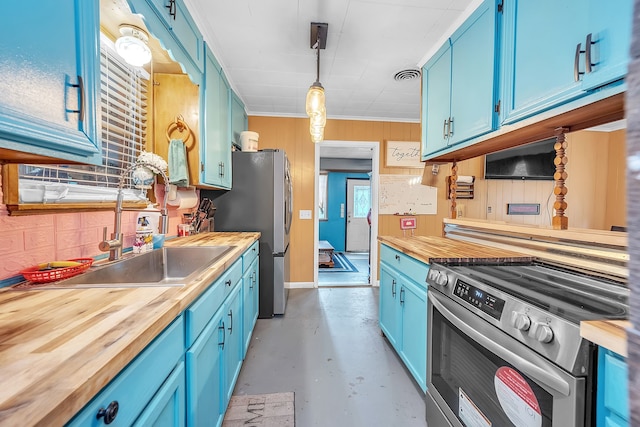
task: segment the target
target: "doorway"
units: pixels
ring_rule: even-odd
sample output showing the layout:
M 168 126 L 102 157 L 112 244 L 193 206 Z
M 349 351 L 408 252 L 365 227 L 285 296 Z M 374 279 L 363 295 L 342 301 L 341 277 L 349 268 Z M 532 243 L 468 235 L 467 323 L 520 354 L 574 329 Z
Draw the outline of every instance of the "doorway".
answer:
M 369 252 L 370 242 L 370 233 L 368 220 L 371 203 L 370 192 L 370 185 L 369 180 L 353 179 L 347 179 L 347 197 L 346 242 L 346 252 Z
M 314 287 L 323 286 L 366 286 L 377 285 L 377 216 L 378 208 L 377 204 L 379 167 L 379 142 L 375 141 L 358 142 L 354 141 L 325 141 L 315 146 L 315 192 L 316 212 L 314 216 Z M 348 263 L 347 269 L 357 270 L 359 277 L 345 273 L 326 263 L 326 238 L 322 243 L 322 251 L 319 251 L 320 233 L 321 227 L 323 236 L 328 237 L 327 228 L 335 235 L 335 220 L 342 224 L 342 237 L 334 239 L 337 256 L 334 260 L 343 270 Z M 342 178 L 340 186 L 342 200 L 337 203 L 333 202 L 333 214 L 331 214 L 332 203 L 325 187 L 332 179 L 332 175 Z M 371 228 L 367 220 L 368 208 L 371 208 Z M 353 168 L 359 162 L 369 165 L 366 169 L 361 167 Z M 352 193 L 347 202 L 347 191 Z M 351 184 L 347 184 L 347 179 L 352 179 Z M 323 261 L 319 263 L 319 252 Z

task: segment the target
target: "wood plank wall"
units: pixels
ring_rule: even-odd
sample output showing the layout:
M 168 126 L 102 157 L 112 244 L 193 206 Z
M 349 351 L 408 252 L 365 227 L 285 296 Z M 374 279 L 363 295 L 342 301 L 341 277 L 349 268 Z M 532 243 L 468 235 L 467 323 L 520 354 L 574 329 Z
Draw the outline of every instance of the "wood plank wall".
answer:
M 314 224 L 313 220 L 300 220 L 298 212 L 302 209 L 314 211 L 315 148 L 309 137 L 308 118 L 291 118 L 250 116 L 248 129 L 259 133 L 259 148 L 280 148 L 286 151 L 291 164 L 294 187 L 294 218 L 292 226 L 291 242 L 292 254 L 291 282 L 312 282 L 314 269 L 313 260 L 313 236 Z M 328 120 L 325 130 L 325 140 L 340 141 L 380 141 L 380 174 L 417 174 L 420 170 L 405 168 L 384 168 L 384 141 L 420 141 L 421 137 L 420 123 L 407 123 L 345 120 Z M 438 186 L 438 215 L 418 216 L 416 235 L 442 235 L 442 218 L 448 214 L 448 204 L 445 197 L 445 176 L 451 173 L 449 165 L 442 166 L 437 176 L 431 175 L 431 164 L 424 171 L 423 183 L 427 185 Z M 399 226 L 399 217 L 391 215 L 380 215 L 379 220 L 378 235 L 403 236 Z M 478 169 L 470 165 L 480 165 L 479 173 L 482 174 L 482 163 L 470 161 L 460 165 L 459 174 L 464 175 L 478 174 Z

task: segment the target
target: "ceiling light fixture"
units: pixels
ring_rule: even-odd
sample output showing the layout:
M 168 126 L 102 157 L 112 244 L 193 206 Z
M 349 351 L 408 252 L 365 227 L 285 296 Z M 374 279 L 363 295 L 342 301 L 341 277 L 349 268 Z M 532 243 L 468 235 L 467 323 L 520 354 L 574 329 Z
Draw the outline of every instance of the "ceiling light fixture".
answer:
M 325 95 L 323 87 L 319 80 L 320 66 L 320 50 L 325 49 L 328 27 L 328 23 L 315 23 L 311 22 L 311 28 L 310 47 L 317 50 L 317 75 L 316 80 L 309 89 L 306 98 L 306 112 L 310 119 L 310 132 L 311 138 L 314 143 L 322 142 L 324 135 L 324 129 L 326 122 L 326 118 Z
M 148 45 L 148 36 L 145 31 L 133 25 L 124 24 L 119 27 L 121 35 L 115 42 L 115 47 L 118 54 L 129 64 L 133 66 L 140 67 L 150 62 L 152 57 L 151 51 Z

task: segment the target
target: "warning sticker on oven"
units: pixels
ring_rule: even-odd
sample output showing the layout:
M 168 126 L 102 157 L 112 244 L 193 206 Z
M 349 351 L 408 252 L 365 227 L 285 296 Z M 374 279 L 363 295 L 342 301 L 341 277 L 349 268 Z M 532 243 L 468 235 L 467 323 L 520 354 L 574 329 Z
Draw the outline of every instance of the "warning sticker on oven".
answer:
M 494 384 L 497 397 L 502 408 L 513 424 L 519 427 L 540 427 L 542 424 L 542 417 L 540 407 L 536 397 L 532 389 L 524 378 L 515 370 L 511 368 L 502 366 L 498 369 L 494 377 Z
M 459 401 L 458 416 L 465 425 L 467 427 L 489 427 L 493 424 L 489 420 L 469 398 L 462 388 L 459 388 Z

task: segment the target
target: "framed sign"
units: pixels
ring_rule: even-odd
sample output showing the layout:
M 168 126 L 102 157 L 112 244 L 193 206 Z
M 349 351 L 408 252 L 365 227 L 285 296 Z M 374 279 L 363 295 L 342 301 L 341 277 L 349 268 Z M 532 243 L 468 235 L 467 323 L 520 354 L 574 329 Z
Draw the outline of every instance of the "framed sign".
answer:
M 420 142 L 398 141 L 385 141 L 385 156 L 384 167 L 424 168 L 424 164 L 420 160 Z

